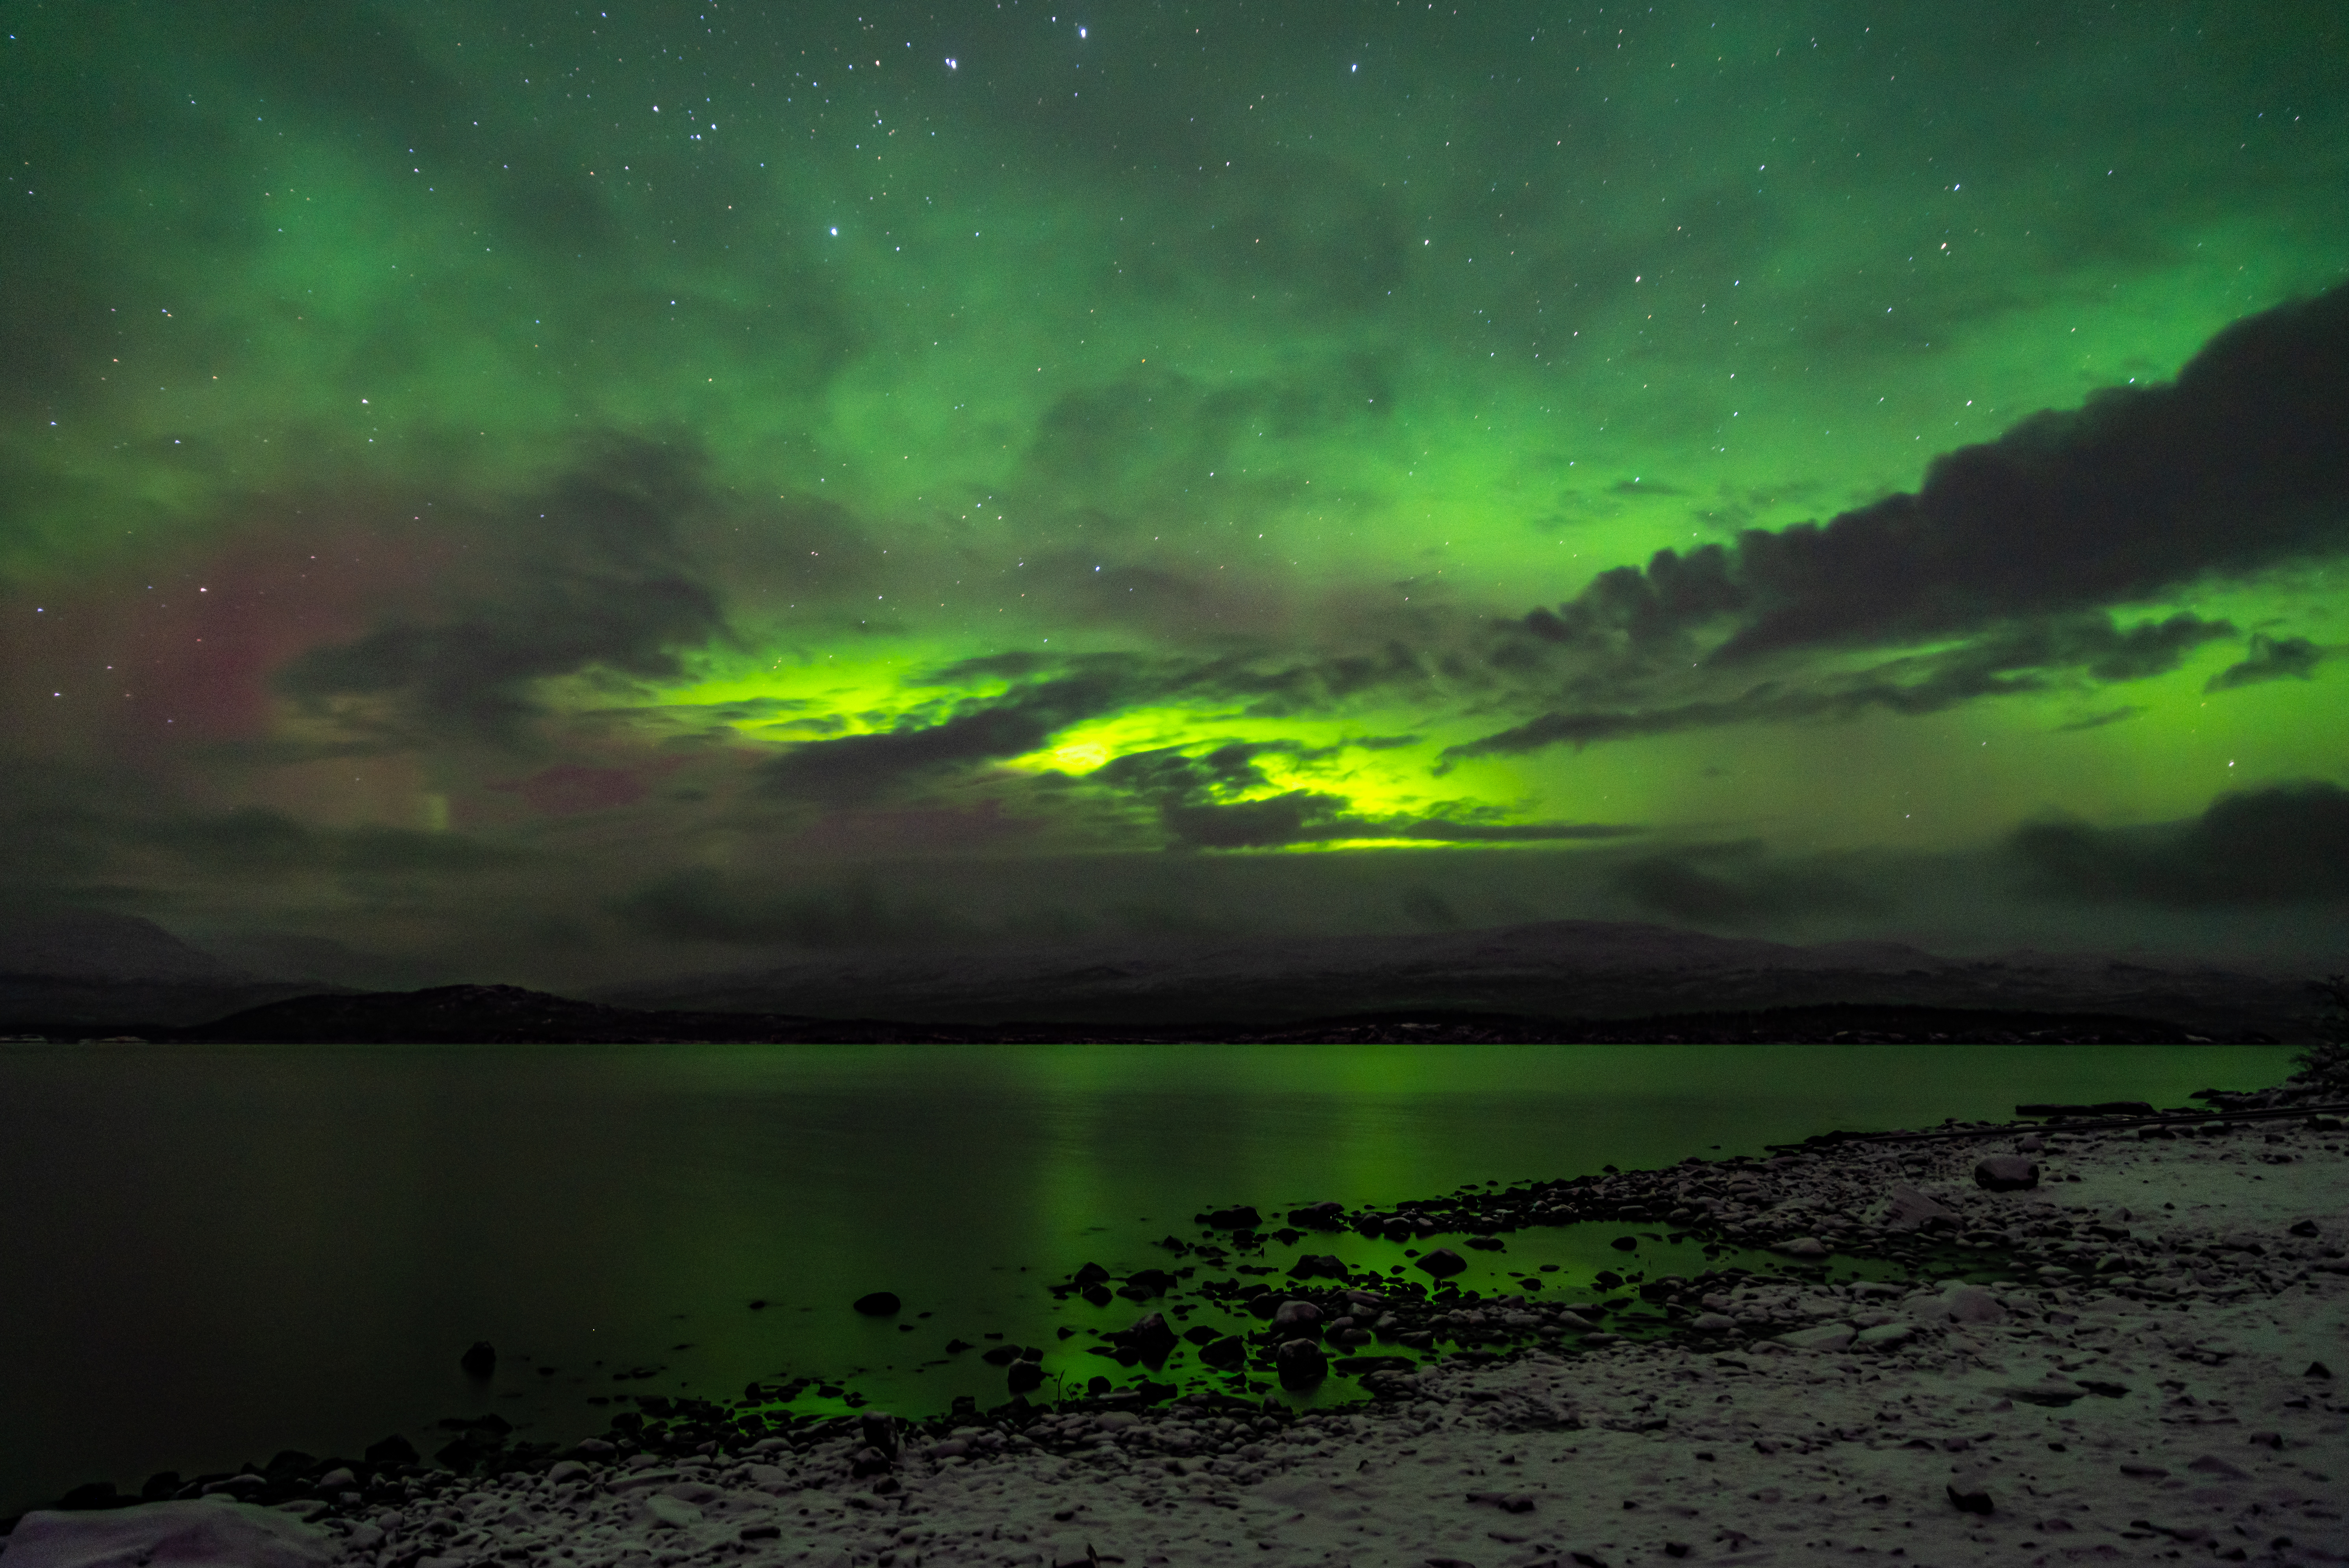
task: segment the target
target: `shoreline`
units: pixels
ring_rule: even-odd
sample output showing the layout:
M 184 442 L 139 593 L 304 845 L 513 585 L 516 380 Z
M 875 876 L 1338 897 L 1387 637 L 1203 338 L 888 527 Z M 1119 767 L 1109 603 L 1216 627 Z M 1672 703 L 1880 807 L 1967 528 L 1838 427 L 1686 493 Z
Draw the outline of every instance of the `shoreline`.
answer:
M 1383 1212 L 1292 1213 L 1300 1230 L 1402 1226 L 1430 1246 L 1505 1241 L 1520 1225 L 1603 1220 L 1781 1251 L 1795 1272 L 1621 1280 L 1605 1303 L 1362 1288 L 1389 1281 L 1239 1276 L 1175 1288 L 1230 1305 L 1250 1291 L 1319 1308 L 1330 1356 L 1448 1346 L 1442 1360 L 1364 1372 L 1372 1403 L 1299 1415 L 1231 1393 L 1111 1397 L 965 1411 L 928 1424 L 874 1415 L 798 1420 L 688 1399 L 557 1453 L 509 1450 L 493 1430 L 460 1437 L 513 1469 L 473 1479 L 397 1458 L 189 1483 L 189 1500 L 126 1510 L 26 1515 L 0 1557 L 11 1568 L 94 1563 L 88 1547 L 172 1528 L 263 1531 L 269 1561 L 441 1568 L 498 1557 L 587 1568 L 688 1563 L 1439 1562 L 1475 1563 L 1802 1561 L 1825 1546 L 1938 1562 L 2152 1560 L 2244 1551 L 2251 1561 L 2349 1561 L 2337 1499 L 2347 1463 L 2337 1382 L 2302 1375 L 2311 1362 L 2349 1372 L 2349 1160 L 2333 1093 L 2300 1080 L 2270 1091 L 2206 1096 L 2216 1110 L 1815 1137 L 1777 1153 L 1436 1199 Z M 1993 1192 L 1971 1173 L 1993 1155 L 2041 1165 L 2040 1186 Z M 1830 1261 L 1889 1263 L 1906 1280 L 1826 1282 Z M 1230 1210 L 1185 1252 L 1234 1254 Z M 1145 1291 L 1132 1335 L 1172 1336 Z

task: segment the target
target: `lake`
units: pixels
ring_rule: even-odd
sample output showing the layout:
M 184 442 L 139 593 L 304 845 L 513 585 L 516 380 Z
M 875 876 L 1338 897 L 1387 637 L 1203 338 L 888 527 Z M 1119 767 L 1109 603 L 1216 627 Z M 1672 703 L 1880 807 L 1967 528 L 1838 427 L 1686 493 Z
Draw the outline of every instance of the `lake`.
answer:
M 737 1397 L 749 1380 L 806 1373 L 906 1415 L 941 1412 L 957 1393 L 1001 1401 L 1001 1370 L 942 1350 L 950 1336 L 1054 1345 L 1059 1326 L 1131 1323 L 1141 1308 L 1055 1303 L 1042 1287 L 1092 1260 L 1117 1273 L 1174 1261 L 1151 1243 L 1170 1232 L 1195 1240 L 1195 1211 L 1232 1203 L 1391 1202 L 1458 1189 L 1747 1152 L 1821 1131 L 2007 1117 L 2017 1102 L 2137 1099 L 2176 1105 L 2196 1088 L 2268 1085 L 2292 1070 L 2288 1046 L 812 1046 L 202 1048 L 107 1045 L 0 1047 L 0 1516 L 98 1478 L 135 1490 L 152 1470 L 222 1470 L 289 1449 L 349 1455 L 397 1429 L 430 1452 L 437 1418 L 496 1409 L 533 1439 L 569 1439 L 599 1429 L 632 1392 Z M 1570 1235 L 1512 1237 L 1514 1264 L 1557 1261 L 1567 1289 L 1593 1265 Z M 498 1347 L 497 1376 L 475 1386 L 458 1359 L 478 1339 Z M 859 1317 L 847 1303 L 877 1289 L 905 1299 L 898 1320 Z M 1118 1367 L 1054 1355 L 1046 1365 L 1084 1376 Z M 1389 1243 L 1349 1241 L 1345 1248 L 1383 1266 Z

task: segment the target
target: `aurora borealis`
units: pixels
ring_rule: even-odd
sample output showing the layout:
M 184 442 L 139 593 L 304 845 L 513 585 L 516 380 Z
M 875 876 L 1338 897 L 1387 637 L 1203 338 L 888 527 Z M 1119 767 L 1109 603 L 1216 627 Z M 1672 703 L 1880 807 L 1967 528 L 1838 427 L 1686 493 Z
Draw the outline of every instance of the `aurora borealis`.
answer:
M 2300 956 L 2349 938 L 2349 730 L 2340 658 L 2349 468 L 2349 23 L 2333 4 L 1537 5 L 318 5 L 18 2 L 5 10 L 0 103 L 15 180 L 0 231 L 0 746 L 12 899 L 121 909 L 197 936 L 319 938 L 441 975 L 571 983 L 779 948 L 1429 928 L 1584 914 L 1786 935 L 1890 934 L 1944 946 L 2139 941 Z

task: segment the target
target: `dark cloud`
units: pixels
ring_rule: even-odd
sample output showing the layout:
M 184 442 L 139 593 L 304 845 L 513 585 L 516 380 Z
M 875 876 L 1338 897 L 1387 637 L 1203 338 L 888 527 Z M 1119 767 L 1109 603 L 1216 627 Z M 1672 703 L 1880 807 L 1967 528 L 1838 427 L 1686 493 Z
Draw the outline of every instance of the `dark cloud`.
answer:
M 2143 705 L 2123 705 L 2068 722 L 2056 727 L 2056 732 L 2082 732 L 2128 721 L 2149 711 Z
M 2214 676 L 2206 685 L 2206 691 L 2214 692 L 2285 678 L 2310 679 L 2323 655 L 2321 649 L 2306 638 L 2272 639 L 2263 634 L 2255 634 L 2251 639 L 2248 658 Z
M 1816 524 L 1744 532 L 1731 545 L 1659 553 L 1647 566 L 1610 570 L 1557 612 L 1537 611 L 1526 626 L 1537 637 L 1597 649 L 1682 659 L 1701 633 L 1720 636 L 1703 657 L 1720 666 L 1785 649 L 1883 645 L 2146 598 L 2209 574 L 2244 574 L 2349 543 L 2349 286 L 2249 317 L 2217 334 L 2168 386 L 2105 388 L 2078 412 L 2040 412 L 1992 441 L 1944 454 L 1930 467 L 1924 485 Z
M 632 932 L 666 940 L 753 946 L 783 945 L 811 948 L 883 947 L 937 940 L 956 934 L 953 925 L 934 909 L 888 900 L 869 882 L 786 892 L 731 880 L 709 869 L 680 871 L 652 881 L 613 906 L 613 912 Z
M 2107 830 L 2072 821 L 2033 822 L 2015 831 L 2008 848 L 2030 869 L 2032 889 L 2044 896 L 2086 900 L 2135 902 L 2190 907 L 2349 898 L 2349 792 L 2324 781 L 2223 795 L 2193 822 L 2138 829 Z
M 1039 682 L 1005 697 L 968 704 L 940 722 L 905 724 L 889 731 L 802 743 L 763 765 L 762 786 L 769 794 L 844 805 L 879 797 L 907 783 L 974 763 L 1003 760 L 1037 750 L 1060 730 L 1119 708 L 1132 699 L 1130 686 L 1111 664 Z
M 121 845 L 165 851 L 209 876 L 264 877 L 305 868 L 355 875 L 460 874 L 481 870 L 523 858 L 512 850 L 496 847 L 463 835 L 431 833 L 372 825 L 346 829 L 316 827 L 268 808 L 250 807 L 216 815 L 198 815 L 92 825 L 95 832 Z
M 471 598 L 440 619 L 397 619 L 354 642 L 315 649 L 290 664 L 279 680 L 288 695 L 317 705 L 343 697 L 394 698 L 407 719 L 430 732 L 505 742 L 540 711 L 530 690 L 535 681 L 595 670 L 648 679 L 677 675 L 679 650 L 707 646 L 725 634 L 718 597 L 691 565 L 678 539 L 679 527 L 706 503 L 694 459 L 667 445 L 619 442 L 482 531 L 517 550 Z
M 1881 913 L 1884 900 L 1850 878 L 1826 867 L 1772 861 L 1760 843 L 1744 843 L 1694 846 L 1634 859 L 1619 867 L 1611 876 L 1612 889 L 1646 911 L 1696 926 L 1749 927 L 1811 917 Z
M 1599 742 L 1737 723 L 1847 719 L 1871 710 L 1919 717 L 1980 699 L 2044 692 L 2083 680 L 2120 681 L 2148 678 L 2175 669 L 2196 647 L 2235 634 L 2230 625 L 2181 614 L 2122 628 L 2106 619 L 2084 618 L 2055 624 L 2004 628 L 1941 653 L 1896 659 L 1852 675 L 1811 675 L 1803 682 L 1761 681 L 1731 696 L 1639 708 L 1597 708 L 1553 711 L 1507 731 L 1447 749 L 1446 759 L 1522 753 L 1554 744 L 1586 745 Z

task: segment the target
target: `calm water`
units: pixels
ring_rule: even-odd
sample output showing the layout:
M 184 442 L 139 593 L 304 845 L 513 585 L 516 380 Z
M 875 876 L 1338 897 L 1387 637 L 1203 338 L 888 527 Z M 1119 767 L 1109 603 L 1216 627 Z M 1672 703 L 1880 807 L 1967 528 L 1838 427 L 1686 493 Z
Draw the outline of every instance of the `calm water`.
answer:
M 2261 1086 L 2290 1071 L 2286 1047 L 1452 1047 L 10 1048 L 0 1054 L 0 1511 L 102 1478 L 133 1488 L 155 1469 L 221 1469 L 288 1448 L 347 1454 L 396 1429 L 431 1449 L 435 1418 L 494 1407 L 540 1439 L 600 1430 L 616 1392 L 738 1394 L 747 1380 L 793 1371 L 837 1376 L 884 1407 L 935 1412 L 959 1392 L 999 1401 L 1002 1375 L 969 1355 L 927 1368 L 950 1335 L 1054 1345 L 1057 1326 L 1131 1322 L 1137 1309 L 1056 1308 L 1040 1286 L 1092 1259 L 1118 1272 L 1170 1261 L 1150 1244 L 1211 1204 L 1394 1201 L 1475 1183 L 1666 1164 L 1691 1154 L 1746 1152 L 1816 1132 L 2007 1116 L 2018 1101 L 2143 1098 L 2171 1105 L 2200 1086 Z M 1565 1288 L 1599 1263 L 1561 1233 L 1520 1233 L 1509 1262 L 1560 1261 Z M 876 1288 L 899 1293 L 914 1332 L 854 1315 L 845 1303 Z M 457 1358 L 477 1338 L 502 1353 L 492 1386 L 470 1386 Z M 1072 1354 L 1046 1362 L 1083 1377 L 1115 1366 Z M 1350 1262 L 1386 1264 L 1384 1243 L 1347 1242 Z

